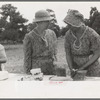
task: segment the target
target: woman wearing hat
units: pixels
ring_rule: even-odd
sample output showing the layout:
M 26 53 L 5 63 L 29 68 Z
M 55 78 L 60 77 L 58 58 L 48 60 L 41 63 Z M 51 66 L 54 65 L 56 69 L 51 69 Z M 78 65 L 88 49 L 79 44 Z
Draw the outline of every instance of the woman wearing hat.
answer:
M 74 72 L 78 70 L 87 70 L 87 76 L 91 76 L 95 77 L 100 76 L 100 65 L 98 61 L 98 59 L 100 56 L 100 37 L 94 30 L 87 26 L 85 26 L 84 22 L 83 24 L 84 19 L 82 14 L 76 10 L 69 10 L 66 17 L 65 17 L 64 21 L 67 25 L 68 24 L 69 29 L 66 34 L 65 39 L 65 47 L 66 57 L 69 67 L 71 71 L 71 75 L 73 75 L 73 71 Z
M 36 12 L 34 21 L 37 25 L 37 27 L 33 29 L 30 33 L 26 34 L 25 38 L 24 39 L 24 66 L 26 73 L 30 73 L 30 70 L 36 68 L 41 68 L 41 69 L 44 75 L 45 74 L 54 74 L 54 70 L 53 61 L 52 50 L 51 52 L 48 46 L 48 42 L 46 38 L 45 37 L 45 31 L 48 27 L 52 18 L 50 16 L 48 12 L 44 10 L 39 10 L 41 11 Z

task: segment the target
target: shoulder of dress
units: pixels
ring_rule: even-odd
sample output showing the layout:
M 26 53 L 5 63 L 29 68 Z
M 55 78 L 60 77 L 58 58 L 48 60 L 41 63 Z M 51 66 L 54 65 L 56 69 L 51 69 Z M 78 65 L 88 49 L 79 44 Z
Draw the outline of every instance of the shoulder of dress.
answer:
M 47 36 L 48 35 L 55 35 L 55 32 L 53 31 L 54 30 L 49 29 L 45 30 Z
M 51 29 L 48 29 L 44 31 L 49 32 L 51 32 L 49 33 L 55 32 Z
M 89 36 L 90 37 L 94 37 L 92 36 L 96 37 L 100 37 L 98 33 L 93 29 L 89 27 L 88 26 L 88 31 L 87 32 Z
M 25 37 L 32 38 L 30 37 L 34 37 L 34 31 L 32 29 L 32 31 L 26 34 Z
M 91 32 L 95 32 L 95 30 L 90 27 L 87 26 L 87 31 Z

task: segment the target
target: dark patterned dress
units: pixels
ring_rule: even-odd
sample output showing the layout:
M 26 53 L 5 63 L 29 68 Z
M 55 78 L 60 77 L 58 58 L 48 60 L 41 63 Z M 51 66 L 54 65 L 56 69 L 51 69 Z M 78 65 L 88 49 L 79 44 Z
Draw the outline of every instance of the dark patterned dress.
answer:
M 89 61 L 89 60 L 93 55 L 93 54 L 96 50 L 100 50 L 100 36 L 92 29 L 86 26 L 85 26 L 86 28 L 82 36 L 79 41 L 79 45 L 78 46 L 76 45 L 77 39 L 73 33 L 72 33 L 70 29 L 66 34 L 65 39 L 65 52 L 69 52 L 71 55 L 73 64 L 73 68 L 77 69 L 81 67 Z M 100 65 L 98 61 L 98 60 L 96 61 L 91 65 L 86 68 L 87 72 L 87 76 L 100 76 Z
M 42 74 L 46 74 L 51 75 L 55 73 L 54 70 L 53 60 L 52 51 L 50 51 L 48 45 L 47 46 L 47 41 L 39 35 L 38 31 L 35 29 L 33 30 L 28 34 L 26 34 L 26 35 L 23 42 L 24 42 L 24 66 L 26 73 L 29 73 L 31 69 L 36 68 L 41 68 L 41 71 L 44 73 Z

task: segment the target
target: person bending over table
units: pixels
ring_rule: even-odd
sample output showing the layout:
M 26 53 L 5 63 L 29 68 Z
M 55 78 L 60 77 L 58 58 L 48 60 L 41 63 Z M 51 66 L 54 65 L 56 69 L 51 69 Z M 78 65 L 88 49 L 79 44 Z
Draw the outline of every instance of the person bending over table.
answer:
M 98 59 L 100 56 L 100 37 L 93 29 L 89 27 L 84 24 L 84 18 L 82 14 L 78 11 L 76 10 L 72 10 L 70 9 L 67 14 L 68 15 L 64 18 L 64 22 L 67 24 L 68 24 L 69 29 L 66 33 L 65 40 L 65 47 L 66 57 L 68 64 L 69 67 L 71 72 L 71 74 L 72 76 L 74 72 L 80 70 L 87 70 L 87 71 L 86 75 L 88 76 L 95 77 L 99 77 L 100 75 L 100 64 L 98 60 Z

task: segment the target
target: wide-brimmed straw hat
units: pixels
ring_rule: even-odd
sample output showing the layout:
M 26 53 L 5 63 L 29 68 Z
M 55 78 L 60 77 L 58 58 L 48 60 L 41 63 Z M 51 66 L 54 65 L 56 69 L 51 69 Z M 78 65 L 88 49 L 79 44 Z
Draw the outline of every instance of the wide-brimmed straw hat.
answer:
M 82 14 L 78 11 L 77 10 L 73 10 L 69 9 L 67 13 L 67 15 L 64 19 L 63 21 L 66 23 L 71 25 L 75 27 L 80 27 L 83 23 L 84 18 Z
M 48 21 L 49 21 L 53 19 L 50 15 L 48 11 L 44 10 L 40 10 L 36 12 L 35 15 L 35 19 L 32 21 L 35 22 Z

